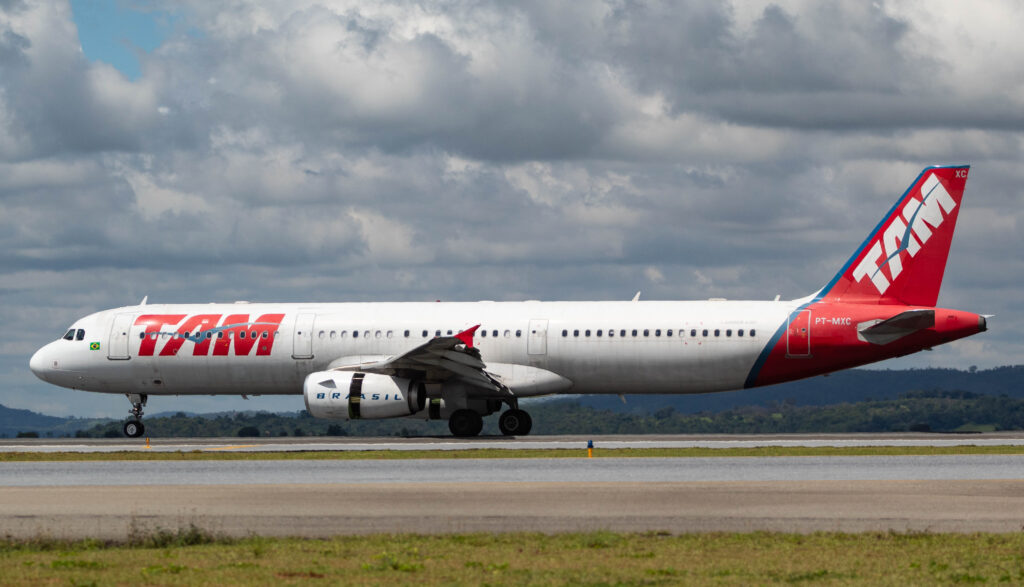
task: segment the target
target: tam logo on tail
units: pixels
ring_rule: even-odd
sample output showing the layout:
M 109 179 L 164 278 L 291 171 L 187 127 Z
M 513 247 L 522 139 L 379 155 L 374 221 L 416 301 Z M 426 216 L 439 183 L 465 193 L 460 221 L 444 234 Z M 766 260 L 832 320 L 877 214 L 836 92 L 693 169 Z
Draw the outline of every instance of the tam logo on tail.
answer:
M 840 272 L 820 294 L 821 298 L 869 303 L 896 303 L 931 306 L 936 302 L 969 169 L 965 166 L 927 168 L 918 177 Z
M 876 240 L 853 272 L 854 279 L 858 281 L 869 278 L 880 294 L 885 294 L 891 284 L 882 270 L 883 266 L 888 265 L 888 270 L 892 279 L 896 279 L 902 271 L 902 262 L 899 254 L 906 250 L 911 257 L 915 256 L 932 235 L 931 228 L 940 228 L 947 214 L 951 213 L 957 204 L 943 186 L 934 173 L 931 173 L 920 188 L 921 200 L 911 197 L 909 202 L 902 208 L 902 218 L 896 215 L 884 230 L 880 238 Z M 963 168 L 962 175 L 966 178 L 967 170 Z M 882 259 L 883 248 L 886 256 Z

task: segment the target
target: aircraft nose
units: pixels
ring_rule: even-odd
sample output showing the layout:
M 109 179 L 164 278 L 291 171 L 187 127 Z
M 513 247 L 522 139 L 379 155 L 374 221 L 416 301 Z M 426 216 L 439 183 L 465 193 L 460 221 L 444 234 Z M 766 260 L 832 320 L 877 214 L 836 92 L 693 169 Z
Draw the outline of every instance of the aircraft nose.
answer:
M 39 378 L 45 381 L 47 380 L 46 376 L 49 372 L 51 367 L 47 345 L 36 351 L 31 358 L 29 366 L 32 372 Z

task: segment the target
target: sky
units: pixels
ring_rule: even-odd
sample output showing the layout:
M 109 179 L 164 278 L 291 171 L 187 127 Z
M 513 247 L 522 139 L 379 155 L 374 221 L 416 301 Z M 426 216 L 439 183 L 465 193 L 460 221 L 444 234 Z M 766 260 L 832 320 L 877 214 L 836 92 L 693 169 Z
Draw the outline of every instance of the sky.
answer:
M 97 310 L 137 303 L 229 301 L 628 300 L 640 289 L 643 299 L 762 299 L 802 297 L 823 287 L 925 165 L 968 163 L 972 168 L 939 302 L 942 306 L 994 315 L 988 333 L 878 366 L 883 368 L 996 366 L 1022 363 L 1024 320 L 1018 299 L 1024 284 L 1021 230 L 1024 133 L 1024 38 L 1018 33 L 1024 10 L 1016 1 L 773 2 L 508 1 L 75 1 L 0 0 L 0 404 L 58 415 L 122 417 L 130 407 L 125 398 L 60 389 L 34 379 L 27 361 L 36 348 L 60 336 L 73 320 Z M 300 410 L 301 396 L 271 398 L 151 398 L 148 412 L 242 409 Z

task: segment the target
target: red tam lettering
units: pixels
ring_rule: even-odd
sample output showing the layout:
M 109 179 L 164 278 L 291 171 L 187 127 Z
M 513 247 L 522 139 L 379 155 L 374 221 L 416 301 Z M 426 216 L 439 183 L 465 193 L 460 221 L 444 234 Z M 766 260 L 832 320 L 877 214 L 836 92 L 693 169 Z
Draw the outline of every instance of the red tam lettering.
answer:
M 171 356 L 176 355 L 187 338 L 197 341 L 196 334 L 201 333 L 204 327 L 214 328 L 221 316 L 220 314 L 212 315 L 198 315 L 190 317 L 177 328 L 176 336 L 167 343 L 160 352 L 160 356 Z M 201 342 L 197 342 L 193 355 L 206 355 L 209 348 L 209 341 L 204 338 Z
M 253 322 L 249 322 L 249 315 L 229 315 L 220 327 L 225 334 L 223 338 L 219 338 L 214 345 L 213 356 L 227 356 L 233 340 L 235 356 L 248 356 L 251 352 L 253 346 L 257 346 L 256 356 L 266 356 L 271 354 L 275 338 L 275 333 L 285 314 L 264 314 Z
M 153 356 L 158 335 L 164 326 L 170 325 L 174 326 L 186 316 L 182 314 L 176 315 L 143 315 L 138 317 L 135 322 L 135 326 L 145 326 L 145 336 L 142 340 L 139 349 L 138 356 Z

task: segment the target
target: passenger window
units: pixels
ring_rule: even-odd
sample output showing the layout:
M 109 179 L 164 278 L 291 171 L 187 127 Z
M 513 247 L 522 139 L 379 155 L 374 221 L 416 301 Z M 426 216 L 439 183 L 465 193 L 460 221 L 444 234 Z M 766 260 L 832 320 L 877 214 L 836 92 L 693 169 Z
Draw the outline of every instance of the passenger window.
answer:
M 145 338 L 145 333 L 143 332 L 139 332 L 140 340 Z
M 620 332 L 620 337 L 625 337 L 626 335 L 626 331 L 625 329 L 621 329 Z
M 744 331 L 743 329 L 739 329 L 737 332 L 737 336 L 739 337 L 743 337 L 744 333 Z
M 719 337 L 720 335 L 720 331 L 719 329 L 715 329 L 714 331 L 714 335 L 715 337 Z
M 408 330 L 404 330 L 404 337 L 407 338 L 410 336 L 410 331 Z
M 428 336 L 428 332 L 427 330 L 423 330 L 422 333 L 422 337 L 425 338 Z
M 359 331 L 355 330 L 354 330 L 352 334 L 353 338 L 358 338 L 359 334 Z
M 586 330 L 585 331 L 585 335 L 586 337 L 590 337 L 591 333 L 592 332 L 588 329 Z
M 494 329 L 496 330 L 492 330 L 492 337 L 496 337 L 495 338 L 499 336 L 499 334 L 498 330 Z
M 755 337 L 756 335 L 756 331 L 753 329 L 751 329 L 749 333 L 750 338 L 751 337 Z
M 388 339 L 393 338 L 393 331 L 389 330 L 386 335 Z
M 655 331 L 655 335 L 656 337 L 660 337 L 661 335 L 661 329 L 656 329 Z
M 649 329 L 644 329 L 643 333 L 644 337 L 648 337 L 650 334 L 650 333 Z
M 614 329 L 609 329 L 608 331 L 608 335 L 609 337 L 613 337 L 615 336 L 615 332 Z
M 703 337 L 707 337 L 709 333 L 707 329 L 703 329 L 705 330 L 702 330 L 702 335 Z
M 84 340 L 85 336 L 85 332 L 84 329 L 78 329 L 77 331 L 76 340 L 80 341 Z
M 441 329 L 440 331 L 439 329 L 435 331 L 435 337 L 440 337 L 441 335 Z
M 322 330 L 318 332 L 318 338 L 322 340 L 325 338 L 326 334 L 326 332 Z
M 63 337 L 64 340 L 68 340 L 70 341 L 74 340 L 75 333 L 75 329 L 71 329 L 67 331 L 67 332 Z
M 672 329 L 668 329 L 666 332 L 666 337 L 672 337 L 673 335 L 673 331 Z
M 261 333 L 261 337 L 265 339 L 267 339 L 269 336 L 268 331 L 264 331 Z M 208 334 L 208 339 L 209 337 L 209 332 Z
M 225 332 L 221 331 L 217 333 L 218 340 L 219 339 L 223 339 L 224 335 L 224 333 Z M 276 337 L 276 333 L 275 331 L 275 335 Z
M 638 332 L 636 329 L 633 329 L 632 332 L 632 336 L 635 337 L 637 336 Z
M 690 334 L 691 337 L 695 337 L 697 336 L 697 332 L 696 329 L 691 329 Z
M 238 333 L 238 337 L 244 339 L 246 338 L 246 332 L 244 331 L 242 331 Z M 301 334 L 301 333 L 302 332 L 298 333 Z
M 732 335 L 732 331 L 731 329 L 727 329 L 726 331 L 726 335 L 727 337 L 731 337 Z
M 562 330 L 562 335 L 563 337 L 567 337 L 568 333 L 569 332 L 565 329 Z
M 486 337 L 487 335 L 487 331 L 485 330 L 481 330 L 480 333 L 481 337 Z
M 573 330 L 572 333 L 573 336 L 578 336 L 580 335 L 580 331 L 578 330 Z
M 515 333 L 516 338 L 521 337 L 522 331 L 517 329 Z
M 447 332 L 447 336 L 451 336 L 453 335 L 453 331 L 452 330 L 448 330 Z
M 596 332 L 596 336 L 599 337 L 603 336 L 602 335 L 602 330 L 600 329 L 599 328 Z
M 506 338 L 510 338 L 511 334 L 511 331 L 509 330 L 505 330 L 504 333 L 504 337 Z

